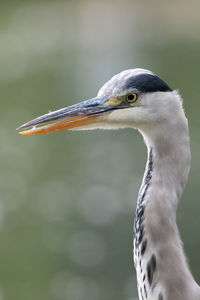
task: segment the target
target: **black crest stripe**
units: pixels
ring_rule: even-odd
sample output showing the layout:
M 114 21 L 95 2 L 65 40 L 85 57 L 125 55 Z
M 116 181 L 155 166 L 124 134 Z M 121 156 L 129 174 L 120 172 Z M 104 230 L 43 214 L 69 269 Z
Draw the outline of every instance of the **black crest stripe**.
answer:
M 146 93 L 160 91 L 164 92 L 171 91 L 173 90 L 161 79 L 157 76 L 152 74 L 141 74 L 133 77 L 130 77 L 125 83 L 124 90 L 134 88 L 141 92 Z

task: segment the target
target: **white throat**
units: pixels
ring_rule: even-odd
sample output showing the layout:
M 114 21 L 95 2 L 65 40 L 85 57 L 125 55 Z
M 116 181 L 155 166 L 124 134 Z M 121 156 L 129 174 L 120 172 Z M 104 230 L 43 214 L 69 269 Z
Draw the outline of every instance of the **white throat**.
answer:
M 179 113 L 172 122 L 167 120 L 158 127 L 153 128 L 144 127 L 140 130 L 148 147 L 148 158 L 146 170 L 140 191 L 137 206 L 135 222 L 134 255 L 134 259 L 137 275 L 139 299 L 157 300 L 179 300 L 200 299 L 200 290 L 193 278 L 188 268 L 184 254 L 176 222 L 176 209 L 186 183 L 190 167 L 190 146 L 187 120 L 182 109 Z

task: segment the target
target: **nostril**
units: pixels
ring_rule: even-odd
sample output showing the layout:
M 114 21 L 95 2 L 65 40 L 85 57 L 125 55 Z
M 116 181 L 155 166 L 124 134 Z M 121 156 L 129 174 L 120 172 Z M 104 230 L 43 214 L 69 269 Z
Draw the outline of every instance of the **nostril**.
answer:
M 93 104 L 87 105 L 87 108 L 92 107 L 96 107 L 100 104 L 95 103 Z

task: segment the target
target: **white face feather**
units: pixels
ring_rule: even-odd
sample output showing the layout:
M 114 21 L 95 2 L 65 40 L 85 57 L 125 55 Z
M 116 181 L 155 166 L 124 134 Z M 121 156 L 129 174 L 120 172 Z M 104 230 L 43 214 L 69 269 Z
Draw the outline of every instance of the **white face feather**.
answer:
M 173 118 L 178 112 L 182 110 L 182 103 L 180 95 L 175 91 L 171 92 L 157 92 L 144 94 L 140 95 L 137 101 L 133 107 L 125 109 L 116 110 L 107 115 L 107 121 L 113 123 L 127 125 L 127 127 L 132 127 L 139 128 L 139 130 L 141 126 L 150 126 L 156 123 L 158 124 L 164 120 Z

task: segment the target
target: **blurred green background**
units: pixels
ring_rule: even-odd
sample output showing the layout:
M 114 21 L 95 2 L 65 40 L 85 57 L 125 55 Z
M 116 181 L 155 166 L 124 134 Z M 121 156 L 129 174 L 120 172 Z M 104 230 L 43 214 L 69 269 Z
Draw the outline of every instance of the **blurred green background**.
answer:
M 199 257 L 200 241 L 199 237 L 200 219 L 199 179 L 200 171 L 200 141 L 199 137 L 200 89 L 199 79 L 200 61 L 200 1 L 117 1 L 99 1 L 95 0 L 81 1 L 0 1 L 0 92 L 1 96 L 0 119 L 0 265 L 0 300 L 133 300 L 137 299 L 136 280 L 132 260 L 132 235 L 133 219 L 137 196 L 146 160 L 146 150 L 141 137 L 136 131 L 128 130 L 118 131 L 68 132 L 37 136 L 19 136 L 14 129 L 28 120 L 45 113 L 95 96 L 100 86 L 113 75 L 125 69 L 139 67 L 150 69 L 156 73 L 175 89 L 179 89 L 184 99 L 184 105 L 190 126 L 192 158 L 192 167 L 188 184 L 178 211 L 177 219 L 191 268 L 195 278 L 199 283 Z

